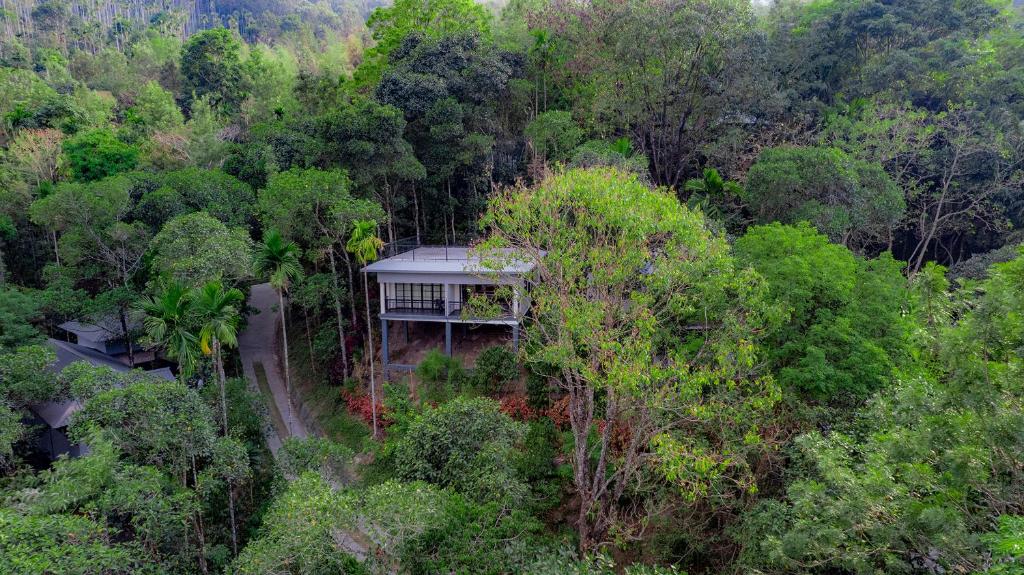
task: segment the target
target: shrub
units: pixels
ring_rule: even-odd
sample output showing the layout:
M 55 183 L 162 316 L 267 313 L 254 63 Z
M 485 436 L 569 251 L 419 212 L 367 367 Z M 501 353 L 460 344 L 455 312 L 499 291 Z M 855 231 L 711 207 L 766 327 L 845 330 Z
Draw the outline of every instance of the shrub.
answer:
M 442 486 L 448 486 L 481 500 L 494 500 L 519 501 L 527 490 L 516 476 L 511 464 L 514 447 L 523 438 L 524 427 L 499 411 L 499 403 L 489 399 L 460 397 L 437 408 L 429 408 L 410 422 L 405 433 L 394 445 L 394 462 L 397 476 L 405 480 L 422 480 Z
M 325 438 L 303 438 L 291 437 L 284 440 L 278 453 L 278 461 L 282 471 L 287 475 L 297 477 L 308 471 L 316 471 L 326 478 L 332 478 L 343 481 L 348 478 L 348 465 L 351 461 L 353 454 L 348 447 Z
M 550 405 L 550 387 L 547 378 L 540 374 L 530 371 L 527 378 L 526 385 L 526 394 L 528 403 L 531 408 L 537 411 L 545 411 Z
M 436 395 L 447 388 L 454 390 L 460 389 L 467 378 L 466 372 L 458 359 L 446 355 L 439 350 L 435 349 L 429 351 L 421 362 L 416 368 L 414 373 L 427 387 L 428 395 Z
M 496 346 L 484 350 L 478 357 L 474 374 L 476 385 L 481 389 L 489 393 L 496 393 L 519 376 L 519 368 L 516 356 L 511 350 L 504 346 Z

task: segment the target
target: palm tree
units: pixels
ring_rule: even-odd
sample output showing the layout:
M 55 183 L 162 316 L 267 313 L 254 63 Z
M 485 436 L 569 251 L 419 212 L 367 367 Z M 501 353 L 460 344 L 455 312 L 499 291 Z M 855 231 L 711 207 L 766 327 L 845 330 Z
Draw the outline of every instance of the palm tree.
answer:
M 228 435 L 228 411 L 226 401 L 226 379 L 221 350 L 223 346 L 232 347 L 237 346 L 237 330 L 240 319 L 239 308 L 244 299 L 242 292 L 235 288 L 225 290 L 221 281 L 214 280 L 191 292 L 190 299 L 199 327 L 199 347 L 203 354 L 212 356 L 218 377 L 222 412 L 223 435 Z M 229 483 L 228 491 L 233 553 L 237 555 L 238 549 L 233 486 Z
M 701 178 L 687 180 L 683 189 L 692 194 L 686 204 L 692 208 L 699 208 L 708 216 L 718 219 L 723 218 L 723 214 L 719 206 L 730 197 L 741 197 L 743 189 L 739 182 L 725 180 L 715 168 L 704 168 Z
M 227 435 L 228 427 L 226 397 L 226 379 L 222 356 L 222 347 L 236 347 L 240 313 L 239 309 L 244 299 L 242 292 L 235 288 L 225 290 L 223 283 L 219 279 L 208 283 L 191 293 L 191 303 L 200 328 L 198 341 L 201 352 L 212 357 L 219 381 L 222 408 L 223 432 Z
M 304 275 L 300 261 L 301 249 L 293 242 L 287 241 L 275 230 L 271 230 L 265 235 L 263 243 L 259 246 L 256 256 L 256 273 L 261 277 L 267 277 L 270 284 L 278 291 L 284 354 L 284 371 L 286 391 L 290 394 L 290 382 L 286 320 L 283 294 L 288 290 L 291 283 Z
M 346 245 L 346 249 L 354 254 L 357 260 L 364 266 L 377 259 L 380 250 L 385 243 L 377 236 L 377 222 L 373 220 L 361 220 L 355 222 L 353 231 Z M 372 325 L 369 300 L 368 275 L 364 270 L 364 293 L 365 297 L 368 340 L 367 348 L 370 359 L 370 383 L 373 436 L 378 438 L 378 428 L 377 407 L 375 385 L 375 363 L 373 345 Z
M 156 295 L 144 297 L 138 307 L 144 314 L 143 324 L 147 338 L 153 345 L 164 350 L 167 357 L 178 362 L 179 379 L 184 383 L 186 378 L 194 372 L 198 358 L 198 339 L 196 335 L 196 328 L 191 308 L 191 299 L 188 289 L 176 281 L 168 280 L 161 285 Z

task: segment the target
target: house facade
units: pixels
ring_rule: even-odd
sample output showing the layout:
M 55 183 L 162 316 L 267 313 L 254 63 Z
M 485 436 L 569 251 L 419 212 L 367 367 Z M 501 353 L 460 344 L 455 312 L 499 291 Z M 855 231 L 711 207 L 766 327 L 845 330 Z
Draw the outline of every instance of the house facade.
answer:
M 380 291 L 380 317 L 382 333 L 382 354 L 386 374 L 389 369 L 411 370 L 413 366 L 390 363 L 389 338 L 391 325 L 413 322 L 431 322 L 443 325 L 445 332 L 445 354 L 452 355 L 452 327 L 457 324 L 483 324 L 509 326 L 514 349 L 518 347 L 521 323 L 530 306 L 526 280 L 535 265 L 509 257 L 491 258 L 484 262 L 467 247 L 433 247 L 411 246 L 407 249 L 391 248 L 388 256 L 363 268 L 363 272 L 375 275 Z

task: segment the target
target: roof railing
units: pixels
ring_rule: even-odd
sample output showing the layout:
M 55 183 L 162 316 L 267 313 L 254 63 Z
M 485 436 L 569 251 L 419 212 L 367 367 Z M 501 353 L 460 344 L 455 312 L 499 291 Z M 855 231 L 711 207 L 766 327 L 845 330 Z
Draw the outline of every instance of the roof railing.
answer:
M 403 238 L 384 245 L 383 252 L 384 258 L 393 258 L 411 261 L 464 261 L 468 259 L 466 246 L 430 245 L 421 244 L 414 238 Z

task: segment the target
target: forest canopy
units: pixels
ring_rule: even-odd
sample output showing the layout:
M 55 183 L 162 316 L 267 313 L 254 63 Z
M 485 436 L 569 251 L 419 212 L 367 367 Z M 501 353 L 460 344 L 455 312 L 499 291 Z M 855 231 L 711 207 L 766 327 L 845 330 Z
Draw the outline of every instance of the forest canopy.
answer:
M 0 574 L 526 573 L 548 575 L 1024 573 L 1024 8 L 1010 0 L 527 0 L 238 0 L 6 0 L 0 4 Z M 464 247 L 479 285 L 411 284 L 399 294 L 363 268 L 415 246 Z M 422 317 L 443 310 L 445 323 L 384 316 L 399 299 Z M 511 284 L 497 270 L 510 262 L 530 271 Z

